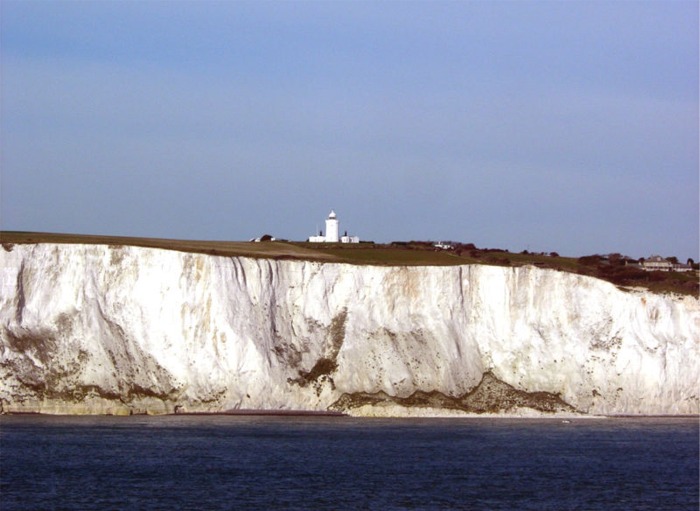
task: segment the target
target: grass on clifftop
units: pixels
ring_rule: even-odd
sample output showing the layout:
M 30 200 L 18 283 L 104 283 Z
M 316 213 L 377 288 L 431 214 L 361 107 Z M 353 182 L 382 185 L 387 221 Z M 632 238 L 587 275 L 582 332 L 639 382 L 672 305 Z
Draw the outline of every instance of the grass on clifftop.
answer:
M 623 257 L 588 256 L 578 258 L 562 257 L 555 253 L 548 254 L 516 253 L 498 249 L 480 249 L 471 244 L 455 244 L 451 250 L 436 249 L 431 242 L 412 241 L 387 244 L 362 243 L 355 244 L 292 242 L 283 241 L 255 242 L 206 241 L 45 233 L 0 231 L 0 240 L 5 250 L 11 250 L 14 244 L 54 243 L 75 244 L 128 245 L 230 257 L 239 256 L 258 258 L 304 260 L 365 265 L 400 266 L 441 266 L 471 264 L 483 264 L 509 267 L 530 265 L 600 278 L 622 287 L 643 287 L 655 292 L 670 292 L 698 296 L 700 289 L 697 271 L 684 273 L 670 272 L 648 272 L 629 266 Z
M 306 249 L 298 244 L 283 242 L 266 242 L 262 243 L 217 241 L 179 240 L 170 239 L 66 234 L 7 231 L 0 231 L 0 241 L 3 245 L 43 243 L 72 244 L 119 245 L 134 246 L 222 256 L 239 256 L 281 259 L 287 258 L 292 259 L 330 260 L 332 256 Z

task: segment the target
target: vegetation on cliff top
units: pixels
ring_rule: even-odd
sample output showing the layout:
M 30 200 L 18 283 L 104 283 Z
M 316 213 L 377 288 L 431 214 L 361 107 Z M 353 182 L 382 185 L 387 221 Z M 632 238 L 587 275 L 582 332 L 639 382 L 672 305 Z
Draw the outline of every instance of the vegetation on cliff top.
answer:
M 0 241 L 5 251 L 11 250 L 14 244 L 46 243 L 127 245 L 231 257 L 238 256 L 261 258 L 302 260 L 356 264 L 396 266 L 429 266 L 475 264 L 482 264 L 502 266 L 519 266 L 530 265 L 600 278 L 622 287 L 643 287 L 655 292 L 670 292 L 698 296 L 700 288 L 696 263 L 695 271 L 683 273 L 671 272 L 645 271 L 630 263 L 637 262 L 618 254 L 585 256 L 577 258 L 560 256 L 556 253 L 530 253 L 526 251 L 516 253 L 505 250 L 477 248 L 472 244 L 452 243 L 450 249 L 436 248 L 433 242 L 422 241 L 394 242 L 390 244 L 377 244 L 371 243 L 349 244 L 272 241 L 255 243 L 250 242 L 178 240 L 165 239 L 4 231 L 0 231 Z

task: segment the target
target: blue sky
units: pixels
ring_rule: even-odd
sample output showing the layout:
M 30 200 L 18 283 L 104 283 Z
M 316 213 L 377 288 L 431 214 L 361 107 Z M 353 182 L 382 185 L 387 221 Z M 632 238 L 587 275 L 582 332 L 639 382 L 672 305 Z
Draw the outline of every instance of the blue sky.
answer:
M 299 241 L 313 234 L 333 207 L 344 229 L 367 240 L 454 240 L 513 250 L 554 251 L 568 255 L 619 252 L 639 258 L 657 253 L 699 259 L 698 1 L 607 1 L 296 2 L 1 1 L 1 229 L 201 239 L 244 240 L 266 233 Z

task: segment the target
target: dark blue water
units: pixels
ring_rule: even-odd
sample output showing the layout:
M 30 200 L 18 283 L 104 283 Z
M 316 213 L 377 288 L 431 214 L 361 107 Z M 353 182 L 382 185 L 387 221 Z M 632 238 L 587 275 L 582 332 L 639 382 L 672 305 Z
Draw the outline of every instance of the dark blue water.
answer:
M 354 419 L 341 417 L 243 417 L 239 416 L 86 417 L 3 416 L 0 420 L 0 509 L 58 509 L 77 510 L 130 509 L 359 509 L 382 510 L 411 509 L 520 510 L 698 510 L 698 419 L 585 419 L 566 424 L 558 420 L 461 419 L 419 420 Z

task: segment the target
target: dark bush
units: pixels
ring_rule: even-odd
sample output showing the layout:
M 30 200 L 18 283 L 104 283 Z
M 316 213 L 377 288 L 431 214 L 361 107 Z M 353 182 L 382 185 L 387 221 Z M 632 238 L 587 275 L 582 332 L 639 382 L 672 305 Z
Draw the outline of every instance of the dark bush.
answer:
M 579 264 L 589 266 L 594 266 L 600 264 L 604 260 L 602 256 L 598 255 L 591 255 L 587 256 L 583 256 L 577 259 Z

